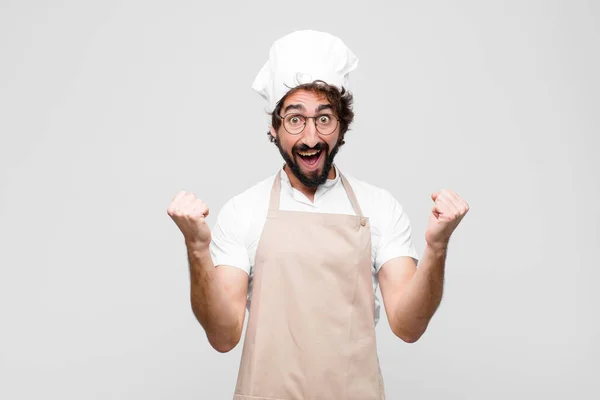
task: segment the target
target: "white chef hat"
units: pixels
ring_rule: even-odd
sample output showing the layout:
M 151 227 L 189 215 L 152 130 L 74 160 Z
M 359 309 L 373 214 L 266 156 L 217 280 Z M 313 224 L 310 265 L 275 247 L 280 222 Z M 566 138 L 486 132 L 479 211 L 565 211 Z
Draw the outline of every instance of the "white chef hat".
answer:
M 270 49 L 269 58 L 257 75 L 252 86 L 254 90 L 267 100 L 269 113 L 273 111 L 277 102 L 292 88 L 305 83 L 309 83 L 315 80 L 322 80 L 331 85 L 348 90 L 349 85 L 348 74 L 358 67 L 358 59 L 342 40 L 328 33 L 309 30 L 302 30 L 293 32 L 275 41 Z

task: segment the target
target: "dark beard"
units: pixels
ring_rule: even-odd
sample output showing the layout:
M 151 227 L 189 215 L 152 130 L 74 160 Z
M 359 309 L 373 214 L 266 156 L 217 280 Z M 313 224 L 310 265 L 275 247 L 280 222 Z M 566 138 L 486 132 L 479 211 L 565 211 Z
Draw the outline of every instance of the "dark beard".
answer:
M 333 163 L 334 158 L 339 150 L 339 142 L 329 154 L 329 146 L 325 143 L 318 143 L 315 147 L 311 148 L 305 145 L 296 146 L 291 150 L 295 157 L 301 157 L 296 154 L 298 151 L 321 150 L 325 153 L 326 157 L 322 173 L 321 174 L 308 176 L 303 173 L 298 165 L 291 156 L 282 149 L 278 140 L 275 143 L 286 163 L 296 178 L 305 186 L 311 188 L 316 188 L 326 182 Z

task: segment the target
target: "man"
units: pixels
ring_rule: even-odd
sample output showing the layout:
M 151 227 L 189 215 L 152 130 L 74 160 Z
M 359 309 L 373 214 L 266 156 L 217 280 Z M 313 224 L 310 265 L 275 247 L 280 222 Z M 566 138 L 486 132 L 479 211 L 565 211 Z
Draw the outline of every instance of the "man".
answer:
M 211 345 L 219 352 L 227 352 L 236 346 L 241 337 L 247 307 L 249 317 L 234 399 L 356 399 L 385 399 L 377 353 L 374 328 L 379 316 L 380 303 L 374 294 L 379 283 L 388 320 L 395 335 L 410 344 L 420 338 L 441 301 L 446 253 L 451 234 L 469 209 L 467 203 L 449 189 L 432 194 L 433 205 L 426 233 L 426 247 L 417 269 L 418 256 L 412 242 L 409 218 L 389 192 L 342 173 L 333 162 L 353 118 L 352 96 L 348 90 L 348 74 L 357 67 L 357 59 L 339 38 L 321 32 L 299 31 L 283 37 L 272 45 L 269 60 L 257 75 L 253 88 L 268 101 L 272 119 L 269 135 L 285 160 L 285 165 L 277 173 L 230 199 L 219 213 L 213 233 L 206 224 L 209 207 L 192 193 L 178 192 L 167 210 L 184 235 L 190 264 L 192 310 L 203 328 Z

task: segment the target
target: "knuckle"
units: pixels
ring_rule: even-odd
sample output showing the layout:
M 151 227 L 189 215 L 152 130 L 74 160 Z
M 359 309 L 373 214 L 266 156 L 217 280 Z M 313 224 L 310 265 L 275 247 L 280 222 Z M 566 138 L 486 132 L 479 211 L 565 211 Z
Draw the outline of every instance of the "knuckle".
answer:
M 173 200 L 169 206 L 170 209 L 172 210 L 176 208 L 180 203 L 181 199 L 177 199 Z
M 201 207 L 195 207 L 191 213 L 191 214 L 194 218 L 198 218 L 196 217 L 203 215 L 203 208 Z

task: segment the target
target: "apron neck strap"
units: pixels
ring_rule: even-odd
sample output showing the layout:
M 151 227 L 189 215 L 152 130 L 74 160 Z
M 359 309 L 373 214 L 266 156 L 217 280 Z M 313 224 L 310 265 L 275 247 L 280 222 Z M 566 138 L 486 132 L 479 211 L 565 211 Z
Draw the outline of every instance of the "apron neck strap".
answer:
M 273 184 L 270 196 L 269 210 L 279 210 L 280 203 L 281 181 L 281 171 L 280 169 L 273 183 Z M 362 211 L 360 207 L 355 194 L 351 186 L 344 175 L 338 170 L 342 184 L 355 211 L 357 216 L 363 217 Z
M 281 181 L 281 169 L 276 176 L 274 181 L 270 195 L 269 211 L 270 210 L 279 210 L 280 201 Z
M 358 202 L 355 194 L 351 186 L 344 175 L 340 172 L 340 177 L 343 185 L 345 189 L 351 203 L 354 209 L 357 216 L 362 217 L 363 217 L 363 214 Z

